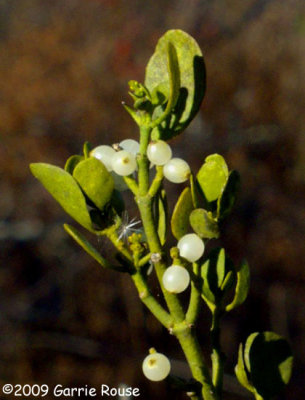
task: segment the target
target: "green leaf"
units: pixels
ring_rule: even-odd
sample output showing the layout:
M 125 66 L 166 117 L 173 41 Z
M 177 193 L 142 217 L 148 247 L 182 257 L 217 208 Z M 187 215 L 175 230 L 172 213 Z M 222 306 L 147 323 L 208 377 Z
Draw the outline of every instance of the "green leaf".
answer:
M 95 247 L 91 245 L 83 235 L 74 227 L 68 224 L 64 224 L 64 229 L 85 251 L 101 265 L 105 268 L 110 268 L 110 264 L 106 259 L 102 257 Z
M 55 199 L 70 216 L 87 229 L 94 232 L 92 225 L 85 198 L 78 184 L 68 172 L 58 167 L 49 164 L 41 163 L 30 164 L 31 173 L 41 182 L 46 189 Z
M 228 281 L 232 279 L 232 270 L 234 273 L 234 268 L 233 264 L 231 260 L 225 253 L 224 249 L 220 248 L 216 248 L 211 251 L 207 259 L 201 268 L 201 276 L 203 280 L 202 295 L 208 299 L 214 306 L 220 304 L 225 293 L 227 289 L 227 285 Z
M 76 166 L 79 162 L 84 160 L 84 157 L 79 155 L 73 155 L 67 159 L 66 163 L 64 168 L 65 170 L 66 171 L 72 175 L 74 170 Z
M 155 127 L 161 123 L 171 112 L 177 101 L 179 96 L 180 84 L 180 75 L 178 63 L 176 50 L 174 46 L 171 42 L 167 42 L 167 67 L 169 79 L 169 94 L 168 99 L 165 110 L 161 114 L 159 117 L 152 121 L 152 127 Z
M 223 157 L 217 154 L 209 155 L 205 160 L 205 162 L 200 169 L 197 175 L 197 180 L 207 201 L 210 202 L 217 200 L 220 196 L 227 181 L 229 173 L 227 165 Z
M 233 169 L 230 173 L 227 181 L 221 196 L 218 200 L 217 209 L 217 214 L 219 219 L 221 220 L 231 213 L 233 207 L 235 203 L 236 197 L 240 183 L 239 173 Z
M 205 67 L 201 51 L 196 41 L 188 34 L 180 30 L 169 30 L 159 39 L 155 52 L 149 61 L 146 69 L 145 84 L 151 93 L 158 87 L 167 99 L 170 92 L 170 77 L 168 71 L 168 44 L 171 43 L 175 47 L 180 75 L 180 87 L 179 96 L 174 109 L 167 119 L 163 121 L 161 125 L 153 131 L 152 138 L 167 140 L 178 134 L 185 129 L 194 117 L 198 110 L 202 101 L 205 91 Z M 160 116 L 164 109 L 161 107 L 156 109 L 157 116 Z
M 244 345 L 240 344 L 238 354 L 238 362 L 235 368 L 235 373 L 238 380 L 240 384 L 246 388 L 248 390 L 254 394 L 255 390 L 248 380 L 248 378 L 244 363 L 243 352 L 243 346 Z
M 201 294 L 203 298 L 209 307 L 211 311 L 214 311 L 216 304 L 215 294 L 214 293 L 212 289 L 211 291 L 210 284 L 210 278 L 209 280 L 210 272 L 210 264 L 208 260 L 201 266 L 201 272 L 202 282 L 203 282 L 201 290 Z
M 191 226 L 197 235 L 203 238 L 210 239 L 219 237 L 218 223 L 214 219 L 211 212 L 209 212 L 203 209 L 197 208 L 191 212 L 190 217 L 190 222 Z
M 181 194 L 176 204 L 172 215 L 171 222 L 171 229 L 174 237 L 178 240 L 188 232 L 189 224 L 189 218 L 192 211 L 194 207 L 193 206 L 191 191 L 189 187 L 186 187 Z
M 284 338 L 273 332 L 263 332 L 261 333 L 254 333 L 249 336 L 246 342 L 244 356 L 246 365 L 250 375 L 251 383 L 257 393 L 264 399 L 270 399 L 277 395 L 283 390 L 290 380 L 292 369 L 293 358 L 290 346 Z
M 158 215 L 158 237 L 159 235 L 161 245 L 162 245 L 166 242 L 167 224 L 168 213 L 167 209 L 167 205 L 166 190 L 162 189 L 159 194 L 157 199 Z
M 198 183 L 197 179 L 195 179 L 193 174 L 191 174 L 190 177 L 190 184 L 192 199 L 194 207 L 194 208 L 198 208 L 200 207 L 200 203 L 202 203 L 204 199 L 200 192 L 199 184 Z
M 98 251 L 93 245 L 89 243 L 87 239 L 74 227 L 70 225 L 66 224 L 64 224 L 64 229 L 85 251 L 103 267 L 105 268 L 109 268 L 118 270 L 122 270 L 122 268 L 117 266 L 114 266 L 107 261 Z
M 84 156 L 85 158 L 89 158 L 90 157 L 90 153 L 92 149 L 92 145 L 87 141 L 86 141 L 83 146 L 83 150 Z
M 244 259 L 237 271 L 237 281 L 235 289 L 235 293 L 233 301 L 228 305 L 226 307 L 226 311 L 230 311 L 232 310 L 243 303 L 246 299 L 249 291 L 250 283 L 250 270 L 248 264 Z
M 114 181 L 111 175 L 107 170 L 103 163 L 93 157 L 84 160 L 77 164 L 73 172 L 73 176 L 89 199 L 91 200 L 98 209 L 103 210 L 104 207 L 111 199 L 114 187 Z

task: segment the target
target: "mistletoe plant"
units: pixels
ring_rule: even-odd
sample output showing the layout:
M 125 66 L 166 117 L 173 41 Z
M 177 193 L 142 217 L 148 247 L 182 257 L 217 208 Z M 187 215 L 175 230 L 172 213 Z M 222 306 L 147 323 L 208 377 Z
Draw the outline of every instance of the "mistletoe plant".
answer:
M 170 30 L 162 36 L 147 66 L 144 84 L 134 81 L 129 82 L 129 93 L 133 101 L 133 107 L 122 103 L 139 128 L 139 142 L 129 139 L 117 144 L 93 147 L 85 143 L 82 155 L 73 155 L 67 160 L 64 169 L 44 163 L 31 163 L 31 171 L 70 216 L 84 228 L 95 235 L 108 237 L 116 250 L 116 260 L 114 264 L 100 254 L 75 227 L 65 224 L 64 229 L 79 245 L 103 267 L 129 274 L 135 285 L 141 300 L 157 319 L 179 341 L 194 378 L 190 381 L 171 377 L 173 381 L 193 399 L 216 400 L 222 399 L 224 364 L 225 356 L 221 348 L 220 327 L 221 317 L 243 303 L 247 297 L 249 286 L 249 268 L 246 260 L 236 267 L 223 248 L 215 248 L 207 254 L 204 250 L 207 241 L 219 238 L 222 221 L 230 214 L 234 204 L 240 177 L 236 171 L 230 171 L 223 157 L 217 154 L 208 155 L 197 174 L 193 174 L 188 163 L 180 158 L 172 158 L 172 150 L 167 142 L 184 131 L 199 109 L 205 90 L 205 67 L 201 50 L 194 39 L 181 30 Z M 258 399 L 270 399 L 277 395 L 287 384 L 291 375 L 292 359 L 290 348 L 285 339 L 272 332 L 257 332 L 250 335 L 244 344 L 240 345 L 235 371 L 238 381 Z M 142 366 L 145 376 L 152 381 L 164 380 L 170 373 L 170 362 L 166 356 L 151 349 Z M 211 364 L 205 359 L 196 335 L 196 328 L 200 308 L 206 304 L 211 313 Z M 163 186 L 164 179 L 177 184 L 186 183 L 171 214 L 168 212 L 166 193 Z M 128 220 L 122 193 L 128 189 L 132 192 L 141 217 L 142 229 L 138 225 L 140 221 Z M 155 297 L 149 287 L 149 273 L 153 269 L 156 274 L 166 306 Z M 168 248 L 169 225 L 172 234 L 177 241 L 177 247 Z M 189 290 L 189 302 L 185 307 L 178 294 Z

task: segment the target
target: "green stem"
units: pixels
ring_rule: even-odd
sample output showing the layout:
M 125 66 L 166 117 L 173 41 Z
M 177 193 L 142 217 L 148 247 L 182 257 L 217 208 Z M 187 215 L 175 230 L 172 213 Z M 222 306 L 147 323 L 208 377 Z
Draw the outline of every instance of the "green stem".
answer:
M 191 287 L 191 293 L 189 305 L 186 314 L 186 320 L 188 324 L 193 325 L 196 321 L 197 320 L 200 308 L 200 303 L 201 299 L 200 292 L 198 289 L 197 284 L 195 281 L 192 280 Z M 199 271 L 199 267 L 198 263 L 193 263 L 193 266 L 194 280 L 197 278 Z
M 140 213 L 148 243 L 150 252 L 160 254 L 162 260 L 154 264 L 159 283 L 161 288 L 167 305 L 173 320 L 171 328 L 172 333 L 177 337 L 184 352 L 191 369 L 194 379 L 201 383 L 202 387 L 202 395 L 204 400 L 216 400 L 216 397 L 208 368 L 202 354 L 198 341 L 194 332 L 185 320 L 185 315 L 179 299 L 176 295 L 172 294 L 165 290 L 162 283 L 162 278 L 166 268 L 163 251 L 153 218 L 152 205 L 152 197 L 149 191 L 149 164 L 146 154 L 147 148 L 150 138 L 151 128 L 146 127 L 142 127 L 140 133 L 140 152 L 138 159 L 139 194 L 135 197 Z M 154 195 L 156 185 L 151 190 Z
M 159 253 L 162 257 L 162 248 L 154 223 L 152 213 L 152 199 L 147 195 L 144 197 L 140 197 L 136 200 L 139 208 L 143 225 L 151 253 Z M 177 296 L 166 291 L 163 286 L 162 279 L 164 273 L 166 269 L 166 264 L 161 258 L 161 261 L 154 264 L 156 272 L 165 300 L 172 315 L 174 317 L 175 321 L 180 322 L 184 320 L 184 312 L 181 304 Z
M 150 187 L 149 192 L 149 196 L 154 197 L 157 193 L 160 188 L 164 176 L 163 173 L 163 166 L 157 166 L 156 169 L 157 171 L 154 179 Z
M 138 158 L 138 165 L 139 197 L 147 194 L 149 187 L 149 162 L 146 154 L 148 143 L 149 145 L 150 136 L 152 129 L 148 127 L 144 126 L 140 128 L 140 146 Z
M 207 367 L 204 359 L 202 353 L 198 340 L 194 332 L 191 327 L 185 325 L 185 328 L 174 332 L 180 344 L 185 355 L 191 370 L 193 376 L 197 381 L 201 383 L 202 387 L 202 396 L 204 400 L 215 400 L 218 398 L 214 392 L 213 384 L 212 384 L 209 371 Z
M 139 271 L 131 276 L 134 282 L 139 294 L 141 300 L 147 307 L 151 312 L 160 322 L 163 326 L 169 329 L 173 322 L 171 315 L 164 309 L 150 292 L 146 282 Z
M 224 361 L 225 357 L 221 349 L 220 336 L 220 328 L 219 324 L 220 322 L 221 314 L 218 308 L 216 307 L 213 313 L 211 331 L 212 353 L 211 357 L 212 361 L 212 376 L 213 382 L 218 398 L 221 399 L 222 390 L 223 384 L 223 377 Z
M 129 189 L 130 189 L 135 196 L 138 194 L 138 186 L 135 180 L 129 176 L 124 176 L 124 180 Z
M 156 228 L 153 220 L 152 207 L 152 197 L 148 194 L 149 190 L 149 163 L 146 155 L 147 147 L 148 146 L 152 129 L 144 126 L 140 130 L 140 147 L 138 160 L 139 194 L 136 198 L 136 200 L 141 216 L 150 251 L 152 253 L 159 253 L 162 257 L 162 248 Z M 162 278 L 166 268 L 166 266 L 163 260 L 154 264 L 159 282 L 167 304 L 170 311 L 175 320 L 180 321 L 184 320 L 184 312 L 177 296 L 166 291 L 163 286 L 162 282 Z
M 133 257 L 129 250 L 125 247 L 125 245 L 123 241 L 119 239 L 117 234 L 116 227 L 111 227 L 111 228 L 104 231 L 104 233 L 116 248 L 129 262 L 133 264 Z

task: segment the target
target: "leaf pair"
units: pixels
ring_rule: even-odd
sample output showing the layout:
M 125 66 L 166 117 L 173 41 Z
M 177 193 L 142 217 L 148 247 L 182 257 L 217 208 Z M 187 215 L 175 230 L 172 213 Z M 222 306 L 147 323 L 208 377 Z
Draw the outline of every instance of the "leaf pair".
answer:
M 290 347 L 287 341 L 276 333 L 270 332 L 264 332 L 260 333 L 256 332 L 251 334 L 248 338 L 244 347 L 240 343 L 238 358 L 238 362 L 235 368 L 236 375 L 241 385 L 254 394 L 257 399 L 269 400 L 281 392 L 289 382 L 291 376 L 293 359 Z
M 90 206 L 102 212 L 111 199 L 113 194 L 114 186 L 113 178 L 102 163 L 98 160 L 94 158 L 88 158 L 84 159 L 80 156 L 75 156 L 80 158 L 75 158 L 70 160 L 69 167 L 73 175 L 63 169 L 49 164 L 41 163 L 34 163 L 29 166 L 33 174 L 43 185 L 46 189 L 70 216 L 74 219 L 81 225 L 92 232 L 96 231 L 93 225 L 92 215 L 88 206 Z
M 212 312 L 217 308 L 229 311 L 242 304 L 245 300 L 249 291 L 250 277 L 248 264 L 244 261 L 238 268 L 235 267 L 231 259 L 225 254 L 225 250 L 222 248 L 216 248 L 210 252 L 208 258 L 201 267 L 202 287 L 201 291 L 203 299 L 205 300 Z M 224 303 L 227 297 L 226 295 L 233 285 L 234 287 L 234 296 L 232 301 L 226 305 Z
M 218 154 L 209 155 L 205 160 L 205 162 L 200 169 L 197 175 L 196 180 L 199 186 L 207 204 L 207 207 L 216 214 L 216 219 L 220 221 L 224 219 L 231 212 L 234 205 L 240 180 L 237 171 L 233 171 L 229 172 L 227 165 L 223 157 Z
M 145 85 L 151 94 L 152 100 L 159 101 L 159 105 L 155 109 L 153 115 L 153 126 L 152 139 L 155 140 L 159 139 L 168 140 L 177 135 L 187 127 L 196 114 L 199 108 L 205 93 L 205 67 L 203 57 L 200 49 L 196 41 L 188 34 L 180 30 L 169 30 L 159 40 L 155 51 L 146 68 Z

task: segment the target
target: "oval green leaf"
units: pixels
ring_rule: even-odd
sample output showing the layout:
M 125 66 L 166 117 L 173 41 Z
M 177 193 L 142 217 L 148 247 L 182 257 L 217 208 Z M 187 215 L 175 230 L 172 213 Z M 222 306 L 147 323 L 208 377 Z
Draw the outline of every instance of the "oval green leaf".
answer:
M 168 46 L 170 42 L 176 50 L 180 79 L 180 89 L 178 99 L 174 108 L 168 117 L 159 127 L 155 129 L 152 135 L 153 139 L 161 138 L 160 139 L 167 140 L 183 131 L 194 117 L 198 110 L 204 96 L 206 84 L 205 81 L 206 75 L 204 62 L 202 53 L 196 41 L 189 35 L 181 30 L 169 30 L 159 39 L 155 52 L 149 61 L 146 70 L 145 85 L 151 93 L 157 87 L 165 92 L 163 94 L 168 98 L 170 91 L 170 81 L 168 61 Z M 165 112 L 161 106 L 156 112 L 158 116 Z
M 111 199 L 114 187 L 114 182 L 113 178 L 104 165 L 100 161 L 93 157 L 91 157 L 82 161 L 78 163 L 73 172 L 73 176 L 80 186 L 84 192 L 99 210 L 103 210 L 104 207 Z
M 94 232 L 84 196 L 79 186 L 72 176 L 67 172 L 59 167 L 44 163 L 34 163 L 30 165 L 31 173 L 39 180 L 46 189 L 62 207 L 66 212 L 80 224 L 90 231 Z
M 246 365 L 250 375 L 251 383 L 259 395 L 265 399 L 270 399 L 277 395 L 283 390 L 290 380 L 292 369 L 293 358 L 290 346 L 284 338 L 273 332 L 263 332 L 261 333 L 254 333 L 249 336 L 246 342 L 244 356 Z
M 218 224 L 214 219 L 211 212 L 209 212 L 203 209 L 198 208 L 192 211 L 189 218 L 191 226 L 197 235 L 204 239 L 218 238 L 219 236 Z
M 240 183 L 240 177 L 238 171 L 233 170 L 230 173 L 222 193 L 218 200 L 217 209 L 217 213 L 219 220 L 223 220 L 226 216 L 230 214 L 235 203 L 238 190 Z
M 210 202 L 217 200 L 220 196 L 227 181 L 229 173 L 227 165 L 224 159 L 221 155 L 217 154 L 209 155 L 205 160 L 205 162 L 200 169 L 197 175 L 197 180 L 207 201 Z
M 191 213 L 193 209 L 193 204 L 191 191 L 189 187 L 186 187 L 181 194 L 176 204 L 172 215 L 171 222 L 171 229 L 174 237 L 178 240 L 188 232 L 189 224 L 189 218 Z
M 158 237 L 159 235 L 161 246 L 162 244 L 163 246 L 166 241 L 167 225 L 168 220 L 167 199 L 165 190 L 161 190 L 160 195 L 159 193 L 157 202 L 158 212 Z
M 236 366 L 235 367 L 235 373 L 238 380 L 240 384 L 252 393 L 256 392 L 255 391 L 255 390 L 251 384 L 250 384 L 246 370 L 244 362 L 243 351 L 243 346 L 244 345 L 240 344 L 238 354 L 238 362 Z
M 67 160 L 64 168 L 68 173 L 72 175 L 74 170 L 76 166 L 79 162 L 84 160 L 84 157 L 79 155 L 71 155 Z
M 237 271 L 237 281 L 235 289 L 235 294 L 233 300 L 230 304 L 226 306 L 226 311 L 230 311 L 232 310 L 243 303 L 246 299 L 249 291 L 250 283 L 250 270 L 248 264 L 246 260 L 243 260 L 238 270 Z

